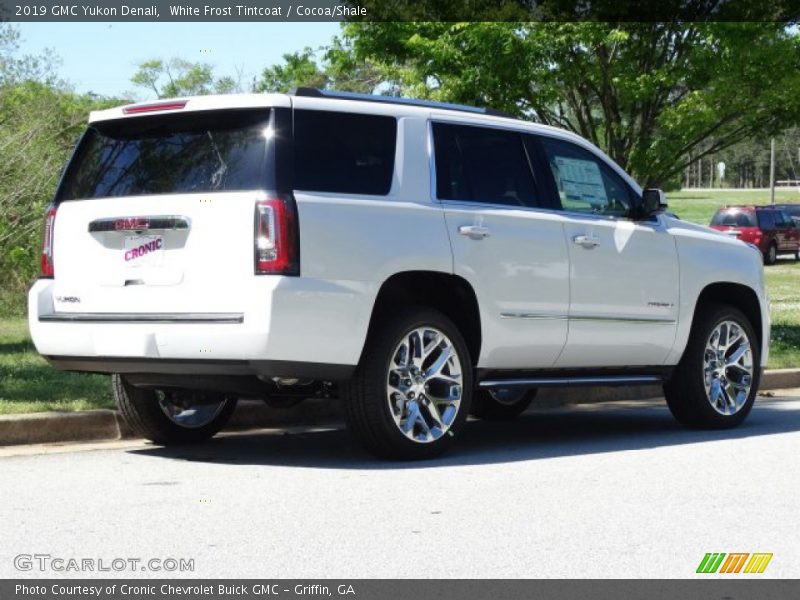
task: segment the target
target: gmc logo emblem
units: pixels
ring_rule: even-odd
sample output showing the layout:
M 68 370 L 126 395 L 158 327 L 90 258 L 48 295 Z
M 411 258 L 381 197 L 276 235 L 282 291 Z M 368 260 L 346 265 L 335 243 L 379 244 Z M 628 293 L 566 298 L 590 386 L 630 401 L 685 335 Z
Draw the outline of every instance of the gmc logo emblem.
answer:
M 114 225 L 114 230 L 143 230 L 149 228 L 149 219 L 145 217 L 131 217 L 129 218 L 123 218 L 115 220 Z

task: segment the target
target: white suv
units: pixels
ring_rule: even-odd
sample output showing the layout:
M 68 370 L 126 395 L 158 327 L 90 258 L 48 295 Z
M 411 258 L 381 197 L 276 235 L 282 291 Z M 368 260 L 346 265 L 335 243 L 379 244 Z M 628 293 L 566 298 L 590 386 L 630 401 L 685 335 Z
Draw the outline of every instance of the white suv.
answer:
M 222 428 L 241 396 L 280 404 L 311 396 L 342 397 L 350 429 L 372 452 L 396 459 L 437 455 L 459 437 L 468 414 L 483 418 L 511 418 L 525 409 L 540 386 L 663 383 L 670 411 L 687 426 L 719 428 L 738 425 L 750 411 L 767 358 L 769 321 L 760 254 L 744 243 L 666 215 L 662 192 L 642 189 L 597 148 L 574 134 L 470 107 L 301 89 L 291 94 L 211 96 L 136 104 L 93 113 L 47 212 L 40 278 L 29 294 L 30 331 L 38 351 L 61 370 L 111 373 L 118 404 L 134 430 L 159 444 L 204 440 Z

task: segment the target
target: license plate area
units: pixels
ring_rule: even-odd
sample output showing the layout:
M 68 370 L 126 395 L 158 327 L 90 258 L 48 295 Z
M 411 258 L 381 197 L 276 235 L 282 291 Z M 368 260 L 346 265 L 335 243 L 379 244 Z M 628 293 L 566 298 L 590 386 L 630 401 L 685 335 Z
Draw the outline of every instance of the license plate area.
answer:
M 162 267 L 164 263 L 165 244 L 163 235 L 131 235 L 125 237 L 123 245 L 123 252 L 122 257 L 124 266 L 129 269 L 138 269 L 144 267 Z

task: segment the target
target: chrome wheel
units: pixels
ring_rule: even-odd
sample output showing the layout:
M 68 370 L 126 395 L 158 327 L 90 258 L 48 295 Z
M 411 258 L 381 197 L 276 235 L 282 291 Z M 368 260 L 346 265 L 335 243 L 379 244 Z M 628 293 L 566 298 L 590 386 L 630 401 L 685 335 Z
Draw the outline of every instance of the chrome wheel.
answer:
M 452 341 L 441 331 L 432 327 L 418 327 L 405 334 L 392 353 L 389 361 L 386 391 L 388 404 L 396 426 L 410 440 L 420 443 L 428 443 L 438 440 L 449 431 L 460 409 L 463 391 L 463 377 L 460 357 Z
M 718 324 L 712 331 L 706 344 L 704 356 L 704 381 L 707 398 L 714 410 L 723 415 L 734 415 L 745 405 L 750 393 L 754 375 L 753 356 L 750 341 L 744 328 L 734 321 L 727 320 Z
M 161 409 L 170 421 L 183 428 L 192 429 L 204 427 L 213 421 L 221 412 L 227 403 L 226 398 L 216 402 L 208 402 L 200 394 L 157 391 L 158 402 Z

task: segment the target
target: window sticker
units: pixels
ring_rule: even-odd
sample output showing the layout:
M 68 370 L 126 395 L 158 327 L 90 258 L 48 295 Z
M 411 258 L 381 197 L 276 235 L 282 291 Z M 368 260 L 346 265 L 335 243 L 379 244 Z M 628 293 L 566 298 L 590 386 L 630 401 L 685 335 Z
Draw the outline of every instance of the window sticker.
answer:
M 593 161 L 576 159 L 559 156 L 555 156 L 554 161 L 557 168 L 560 181 L 560 190 L 567 200 L 590 205 L 595 208 L 601 208 L 607 206 L 608 200 L 599 165 Z

